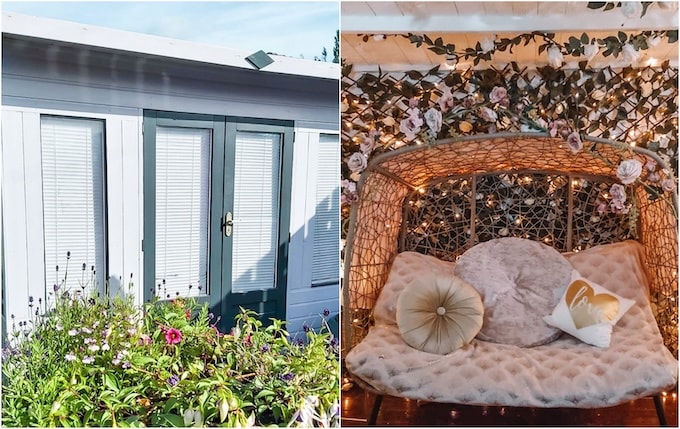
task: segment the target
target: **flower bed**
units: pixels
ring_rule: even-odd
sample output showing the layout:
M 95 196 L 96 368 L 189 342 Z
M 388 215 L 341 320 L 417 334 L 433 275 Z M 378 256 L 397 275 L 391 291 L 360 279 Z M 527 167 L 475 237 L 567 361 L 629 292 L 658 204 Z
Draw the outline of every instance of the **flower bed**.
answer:
M 278 319 L 265 328 L 252 311 L 242 310 L 231 333 L 221 334 L 215 326 L 216 321 L 206 306 L 199 306 L 192 298 L 148 303 L 141 309 L 134 306 L 131 299 L 115 298 L 84 298 L 79 294 L 62 293 L 52 309 L 29 324 L 21 323 L 3 350 L 2 426 L 113 426 L 130 427 L 153 426 L 339 426 L 339 360 L 337 343 L 325 325 L 318 333 L 306 328 L 305 338 L 293 341 Z

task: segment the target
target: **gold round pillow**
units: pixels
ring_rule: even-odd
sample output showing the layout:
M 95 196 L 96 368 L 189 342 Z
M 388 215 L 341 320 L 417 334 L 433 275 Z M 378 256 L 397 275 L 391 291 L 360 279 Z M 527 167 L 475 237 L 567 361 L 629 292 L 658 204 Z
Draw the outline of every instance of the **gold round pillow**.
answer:
M 452 274 L 446 275 L 431 273 L 412 282 L 403 290 L 397 301 L 396 316 L 398 326 L 404 341 L 412 347 L 426 352 L 438 354 L 447 354 L 470 342 L 481 329 L 484 311 L 480 295 L 472 286 Z

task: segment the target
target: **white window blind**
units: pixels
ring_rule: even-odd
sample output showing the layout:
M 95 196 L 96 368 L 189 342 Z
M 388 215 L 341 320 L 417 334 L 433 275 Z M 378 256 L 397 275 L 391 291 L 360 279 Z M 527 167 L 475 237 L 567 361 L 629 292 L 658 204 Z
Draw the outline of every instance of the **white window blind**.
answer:
M 84 291 L 87 297 L 92 291 L 103 290 L 106 269 L 105 260 L 104 165 L 104 121 L 43 116 L 41 120 L 42 178 L 44 236 L 47 291 L 51 291 L 54 283 L 60 284 L 66 272 L 67 252 L 71 252 L 68 264 L 68 274 L 61 290 Z
M 232 292 L 243 292 L 273 288 L 275 284 L 278 235 L 279 192 L 280 170 L 281 135 L 273 133 L 245 132 L 237 132 L 235 152 L 234 191 L 234 220 L 232 270 Z
M 316 208 L 314 222 L 312 273 L 312 284 L 320 284 L 339 281 L 339 271 L 340 251 L 339 247 L 340 233 L 340 153 L 338 136 L 322 134 L 319 141 L 316 163 Z
M 168 127 L 156 127 L 156 171 L 155 276 L 156 292 L 162 298 L 181 296 L 194 296 L 207 294 L 208 252 L 208 224 L 210 200 L 210 168 L 211 130 L 207 129 Z

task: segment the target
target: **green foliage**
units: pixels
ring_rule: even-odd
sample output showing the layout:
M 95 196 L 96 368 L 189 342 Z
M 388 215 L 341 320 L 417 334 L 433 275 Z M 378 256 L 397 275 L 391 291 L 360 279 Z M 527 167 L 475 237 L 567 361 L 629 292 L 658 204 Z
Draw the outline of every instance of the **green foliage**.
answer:
M 153 426 L 297 426 L 338 425 L 339 368 L 337 344 L 325 326 L 319 333 L 308 329 L 305 342 L 292 342 L 281 321 L 276 320 L 265 328 L 252 311 L 242 310 L 232 334 L 221 334 L 216 328 L 206 306 L 198 306 L 192 298 L 148 303 L 141 309 L 135 307 L 131 299 L 115 298 L 84 298 L 66 293 L 58 297 L 55 307 L 48 314 L 36 318 L 31 329 L 19 329 L 3 351 L 2 426 L 113 426 L 130 427 Z

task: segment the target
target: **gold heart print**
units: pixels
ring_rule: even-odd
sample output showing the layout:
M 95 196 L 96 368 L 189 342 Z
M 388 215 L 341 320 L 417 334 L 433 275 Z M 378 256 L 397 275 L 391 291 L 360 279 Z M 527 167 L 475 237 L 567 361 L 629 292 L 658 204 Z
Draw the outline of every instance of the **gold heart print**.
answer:
M 586 282 L 582 280 L 575 280 L 568 286 L 566 294 L 566 303 L 576 327 L 578 329 L 599 323 L 612 322 L 616 317 L 620 309 L 620 304 L 618 298 L 606 293 L 595 294 L 593 288 Z

